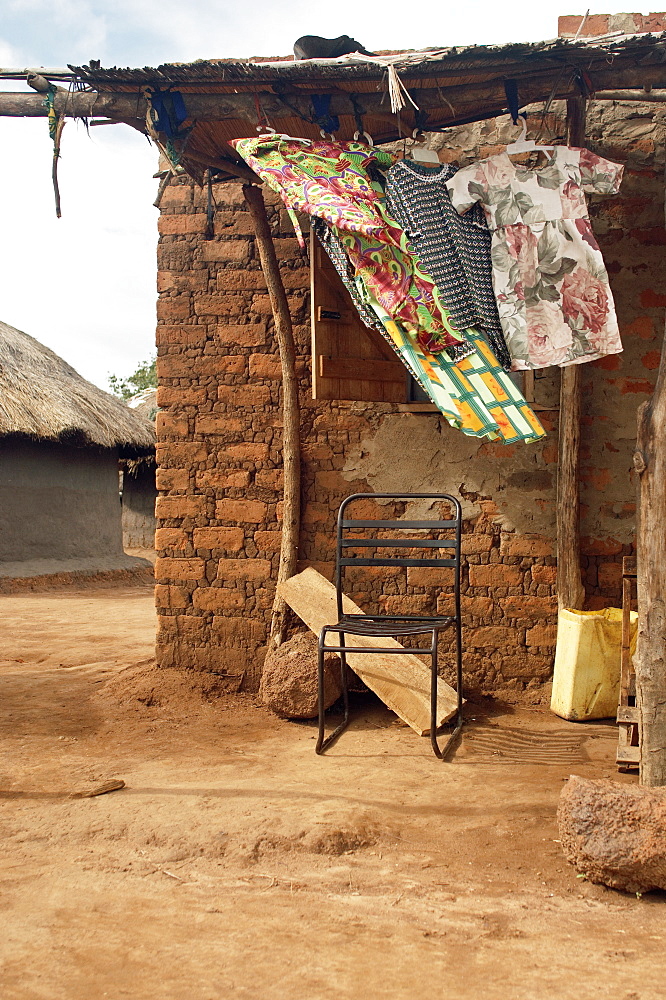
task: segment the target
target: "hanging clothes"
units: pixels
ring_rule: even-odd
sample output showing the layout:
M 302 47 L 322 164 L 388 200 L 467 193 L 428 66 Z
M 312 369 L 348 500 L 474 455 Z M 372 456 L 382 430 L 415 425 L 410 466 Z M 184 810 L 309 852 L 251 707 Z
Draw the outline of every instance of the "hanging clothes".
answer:
M 544 164 L 534 167 L 514 163 L 506 152 L 480 161 L 460 170 L 446 183 L 454 206 L 462 214 L 480 201 L 492 233 L 493 282 L 506 343 L 513 360 L 513 371 L 588 362 L 622 350 L 614 303 L 603 258 L 591 228 L 584 192 L 609 195 L 618 193 L 624 167 L 584 149 L 556 145 Z
M 381 322 L 390 343 L 450 423 L 471 435 L 510 442 L 539 440 L 545 432 L 516 387 L 502 369 L 482 335 L 470 329 L 464 341 L 451 325 L 435 283 L 422 271 L 402 229 L 385 211 L 382 185 L 369 175 L 374 163 L 390 164 L 393 156 L 360 143 L 310 142 L 272 134 L 231 142 L 251 167 L 279 194 L 290 209 L 303 211 L 331 226 L 331 233 L 323 242 L 325 250 L 334 245 L 338 272 L 346 283 L 351 275 L 337 253 L 342 248 L 351 266 L 357 291 L 353 298 L 372 308 Z M 462 348 L 467 356 L 454 362 L 443 349 L 449 347 Z
M 457 365 L 448 357 L 449 351 L 434 355 L 428 353 L 370 295 L 361 275 L 355 273 L 338 232 L 321 219 L 312 219 L 311 223 L 316 236 L 327 253 L 366 326 L 378 331 L 396 352 L 411 374 L 451 425 L 470 435 L 502 440 L 506 443 L 538 440 L 544 433 L 541 425 L 515 385 L 502 369 L 483 337 L 472 330 L 466 332 L 474 344 L 467 344 L 467 357 L 458 359 Z
M 454 326 L 461 332 L 469 328 L 481 330 L 489 341 L 498 360 L 507 372 L 511 367 L 511 359 L 504 340 L 492 282 L 491 253 L 491 235 L 481 206 L 476 204 L 463 217 L 453 207 L 446 183 L 457 171 L 457 165 L 442 164 L 434 168 L 409 159 L 396 161 L 386 174 L 386 202 L 388 212 L 404 230 L 425 271 L 434 279 Z
M 435 352 L 464 341 L 464 336 L 452 328 L 435 283 L 421 270 L 420 263 L 410 251 L 405 233 L 386 213 L 382 185 L 370 176 L 371 169 L 391 166 L 396 156 L 385 151 L 356 142 L 308 141 L 273 133 L 230 142 L 255 172 L 279 194 L 290 211 L 302 211 L 325 220 L 338 229 L 355 268 L 362 273 L 378 302 L 418 338 L 424 347 Z M 298 224 L 296 230 L 300 243 L 305 245 Z
M 469 436 L 484 437 L 508 444 L 537 441 L 546 435 L 540 422 L 508 375 L 501 367 L 482 335 L 469 330 L 475 350 L 467 357 L 457 362 L 450 361 L 445 352 L 435 355 L 429 353 L 368 294 L 368 302 L 375 309 L 400 357 L 450 424 Z

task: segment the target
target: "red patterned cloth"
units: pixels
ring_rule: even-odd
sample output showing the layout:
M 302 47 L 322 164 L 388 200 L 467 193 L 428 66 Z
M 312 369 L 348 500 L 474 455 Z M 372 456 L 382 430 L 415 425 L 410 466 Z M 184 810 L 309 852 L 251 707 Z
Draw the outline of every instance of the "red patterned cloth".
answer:
M 353 265 L 373 295 L 386 311 L 416 336 L 423 347 L 434 353 L 464 342 L 464 337 L 453 328 L 434 282 L 422 270 L 418 260 L 409 247 L 405 232 L 386 212 L 382 186 L 369 175 L 372 168 L 389 168 L 397 158 L 388 152 L 356 142 L 312 141 L 271 133 L 255 137 L 235 140 L 231 143 L 252 169 L 280 196 L 295 220 L 294 211 L 300 211 L 325 220 L 337 230 Z M 304 245 L 297 221 L 295 226 L 299 242 Z

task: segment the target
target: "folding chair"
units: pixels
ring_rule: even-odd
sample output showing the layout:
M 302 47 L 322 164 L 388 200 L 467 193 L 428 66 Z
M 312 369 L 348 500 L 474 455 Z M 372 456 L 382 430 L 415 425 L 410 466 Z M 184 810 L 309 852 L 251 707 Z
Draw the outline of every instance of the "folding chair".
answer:
M 315 751 L 321 755 L 349 725 L 346 653 L 416 654 L 430 653 L 431 661 L 430 736 L 432 748 L 437 758 L 444 759 L 463 725 L 462 643 L 461 638 L 460 582 L 461 505 L 457 498 L 444 493 L 360 494 L 348 496 L 340 506 L 337 524 L 336 568 L 337 622 L 322 627 L 318 648 L 318 738 Z M 346 567 L 400 567 L 445 567 L 454 569 L 454 614 L 444 616 L 343 614 L 343 578 Z M 455 727 L 442 751 L 437 739 L 437 648 L 439 633 L 446 628 L 454 628 L 456 645 L 457 707 Z M 427 500 L 450 503 L 454 516 L 448 520 L 358 520 L 345 517 L 348 505 L 363 499 L 400 501 Z M 344 713 L 343 722 L 325 738 L 324 679 L 324 657 L 327 652 L 338 652 L 341 660 L 341 678 Z M 346 645 L 345 635 L 384 637 L 418 636 L 431 635 L 430 647 L 371 648 Z M 387 557 L 380 551 L 387 548 L 425 551 L 425 556 Z M 429 554 L 438 549 L 451 550 L 445 558 L 427 558 Z M 326 636 L 338 632 L 338 645 L 326 645 Z M 355 548 L 375 553 L 358 555 L 349 552 Z M 391 535 L 409 530 L 410 536 L 395 537 Z M 435 538 L 422 536 L 424 531 L 437 534 Z M 443 531 L 453 537 L 441 538 Z

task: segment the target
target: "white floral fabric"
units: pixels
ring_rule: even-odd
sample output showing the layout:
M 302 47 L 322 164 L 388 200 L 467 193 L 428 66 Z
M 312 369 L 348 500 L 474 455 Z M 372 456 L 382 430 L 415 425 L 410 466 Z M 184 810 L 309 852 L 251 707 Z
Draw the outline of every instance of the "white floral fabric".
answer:
M 492 236 L 493 283 L 502 327 L 514 371 L 587 362 L 622 350 L 614 303 L 603 258 L 590 224 L 585 192 L 611 196 L 619 191 L 624 166 L 603 158 L 586 149 L 556 145 L 543 164 L 532 167 L 514 163 L 505 152 L 477 162 L 457 172 L 446 184 L 454 207 L 462 214 L 478 202 L 483 206 Z

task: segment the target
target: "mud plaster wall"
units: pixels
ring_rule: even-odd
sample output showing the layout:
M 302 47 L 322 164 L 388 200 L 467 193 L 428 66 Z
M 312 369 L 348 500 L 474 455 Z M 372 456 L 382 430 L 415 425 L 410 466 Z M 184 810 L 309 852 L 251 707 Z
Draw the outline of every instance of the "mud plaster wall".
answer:
M 158 256 L 158 405 L 157 600 L 159 619 L 158 662 L 244 674 L 246 686 L 255 688 L 261 668 L 277 570 L 281 521 L 281 380 L 269 302 L 240 185 L 216 185 L 215 240 L 205 241 L 205 196 L 189 180 L 173 181 L 162 202 Z M 342 497 L 353 491 L 436 488 L 461 494 L 465 508 L 463 595 L 467 676 L 472 685 L 485 690 L 539 684 L 551 674 L 555 637 L 554 509 L 557 463 L 558 370 L 541 373 L 536 392 L 548 438 L 538 445 L 506 447 L 467 439 L 434 414 L 402 413 L 392 404 L 332 403 L 311 400 L 308 269 L 280 202 L 265 191 L 270 219 L 293 318 L 301 383 L 303 476 L 302 561 L 332 575 L 335 513 Z M 620 197 L 592 200 L 593 223 L 611 275 L 625 346 L 624 355 L 585 366 L 581 486 L 583 510 L 583 569 L 590 608 L 618 602 L 622 555 L 633 550 L 634 490 L 630 472 L 637 406 L 649 395 L 655 379 L 664 322 L 664 111 L 657 105 L 598 105 L 591 106 L 588 130 L 592 149 L 628 164 Z M 428 569 L 378 578 L 359 568 L 351 583 L 352 595 L 363 607 L 416 611 L 448 608 L 451 589 Z M 489 122 L 437 138 L 443 159 L 470 160 L 496 151 L 516 134 Z M 555 136 L 562 136 L 562 121 L 553 113 L 546 122 Z M 379 511 L 376 503 L 367 503 L 368 516 Z
M 78 448 L 55 443 L 30 441 L 5 437 L 0 442 L 0 576 L 26 576 L 80 569 L 103 570 L 125 566 L 125 558 L 122 545 L 121 514 L 118 490 L 118 457 L 115 450 L 90 447 Z
M 153 549 L 156 523 L 155 512 L 156 489 L 155 484 L 155 470 L 153 465 L 141 464 L 132 470 L 125 470 L 123 476 L 122 499 L 122 521 L 123 545 L 125 549 Z

